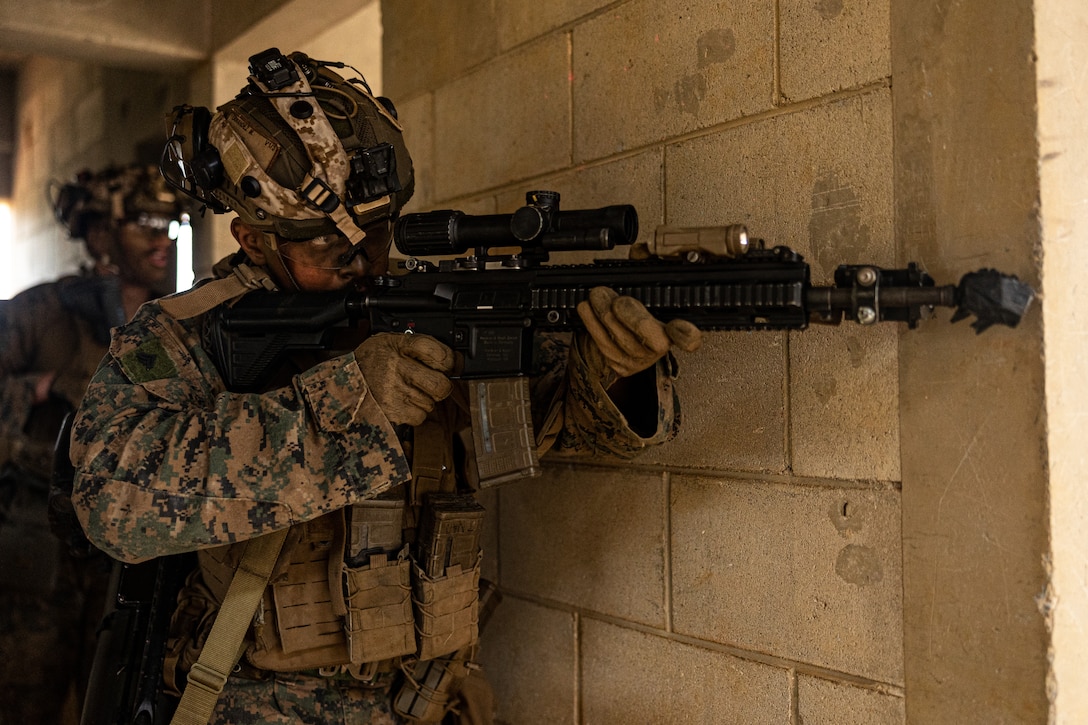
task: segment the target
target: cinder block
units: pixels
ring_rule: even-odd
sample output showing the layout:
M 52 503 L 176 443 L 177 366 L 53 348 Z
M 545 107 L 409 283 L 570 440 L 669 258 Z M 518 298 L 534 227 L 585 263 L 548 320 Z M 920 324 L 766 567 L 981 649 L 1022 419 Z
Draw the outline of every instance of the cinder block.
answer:
M 814 326 L 803 332 L 790 333 L 790 434 L 793 470 L 796 475 L 834 478 L 897 481 L 901 478 L 900 460 L 898 362 L 898 323 L 863 326 L 851 322 L 835 328 Z
M 404 140 L 412 158 L 415 183 L 415 190 L 412 198 L 403 211 L 409 213 L 427 210 L 433 202 L 434 148 L 435 138 L 434 134 L 433 93 L 424 93 L 404 102 L 399 102 L 394 98 L 398 112 L 398 118 L 404 129 Z
M 676 632 L 894 684 L 902 684 L 902 588 L 899 492 L 893 489 L 843 489 L 673 476 L 671 491 L 671 527 L 673 627 Z
M 545 34 L 592 13 L 602 7 L 611 4 L 612 0 L 552 0 L 548 3 L 528 2 L 503 2 L 501 12 L 497 13 L 499 44 L 501 49 L 505 50 Z
M 755 123 L 667 148 L 666 201 L 670 223 L 685 225 L 745 223 L 754 237 L 764 238 L 768 246 L 784 244 L 805 255 L 811 265 L 813 284 L 831 284 L 835 267 L 843 263 L 870 263 L 894 267 L 892 220 L 890 94 L 884 90 Z M 790 334 L 791 427 L 794 471 L 804 475 L 898 479 L 896 325 L 883 325 L 866 331 L 853 324 L 835 332 L 812 330 Z
M 504 588 L 659 627 L 664 625 L 664 489 L 660 477 L 619 470 L 576 470 L 563 464 L 549 464 L 543 477 L 509 484 L 500 488 L 500 568 Z
M 485 215 L 497 213 L 496 208 L 496 197 L 490 194 L 480 195 L 480 196 L 458 199 L 448 204 L 442 204 L 443 208 L 454 208 L 471 215 Z
M 585 723 L 658 723 L 662 724 L 717 723 L 743 725 L 780 724 L 790 722 L 790 677 L 785 670 L 583 617 L 581 621 L 582 712 Z
M 560 192 L 560 208 L 564 210 L 591 209 L 618 204 L 632 204 L 638 212 L 639 232 L 637 239 L 652 238 L 655 228 L 663 221 L 663 153 L 659 148 L 598 166 L 576 168 L 533 183 L 520 185 L 517 190 L 499 194 L 499 207 L 506 212 L 511 212 L 524 204 L 526 191 L 544 189 Z M 563 254 L 552 259 L 556 263 L 588 263 L 597 258 L 628 258 L 629 247 L 617 246 L 613 250 Z M 623 179 L 623 184 L 617 184 L 617 179 Z
M 575 722 L 575 669 L 576 663 L 574 617 L 572 613 L 540 606 L 512 596 L 506 596 L 482 633 L 480 656 L 485 675 L 495 690 L 498 721 L 530 725 L 558 725 Z
M 615 154 L 771 108 L 773 93 L 774 6 L 759 0 L 660 3 L 656 0 L 633 0 L 575 27 L 573 34 L 573 59 L 575 146 L 576 163 Z
M 390 97 L 404 98 L 439 88 L 468 70 L 494 57 L 499 51 L 498 22 L 495 4 L 489 3 L 435 2 L 429 0 L 400 0 L 382 3 L 383 47 L 383 88 Z
M 905 723 L 905 703 L 903 697 L 854 686 L 847 683 L 819 679 L 802 674 L 798 676 L 798 698 L 799 722 L 805 725 L 894 725 Z
M 564 36 L 547 38 L 504 56 L 436 90 L 435 103 L 435 196 L 439 200 L 472 194 L 517 180 L 551 172 L 570 165 L 570 105 L 568 44 Z
M 891 76 L 889 0 L 863 0 L 847 2 L 843 0 L 782 0 L 780 7 L 781 92 L 786 100 L 793 101 L 815 97 L 838 90 L 857 87 Z
M 646 450 L 638 462 L 655 462 L 681 467 L 727 470 L 783 472 L 786 467 L 784 381 L 786 356 L 783 332 L 722 332 L 706 334 L 702 347 L 693 354 L 677 353 L 679 375 L 676 385 L 682 412 L 680 434 L 666 445 Z
M 811 263 L 814 284 L 829 284 L 838 265 L 844 263 L 869 263 L 887 266 L 894 264 L 891 109 L 890 91 L 883 89 L 833 103 L 756 122 L 666 148 L 666 203 L 669 224 L 692 225 L 746 224 L 753 237 L 764 238 L 769 246 L 786 245 L 805 255 Z

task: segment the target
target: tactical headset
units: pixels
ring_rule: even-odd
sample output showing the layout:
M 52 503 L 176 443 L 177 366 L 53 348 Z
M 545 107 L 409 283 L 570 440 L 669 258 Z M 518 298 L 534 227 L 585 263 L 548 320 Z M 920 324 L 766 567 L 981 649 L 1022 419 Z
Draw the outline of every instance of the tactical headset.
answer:
M 362 76 L 346 80 L 329 68 L 351 67 L 341 63 L 314 60 L 301 53 L 283 54 L 275 47 L 251 57 L 249 83 L 233 100 L 219 107 L 214 114 L 204 107 L 180 106 L 174 109 L 171 129 L 161 160 L 161 172 L 170 184 L 218 214 L 234 210 L 245 223 L 289 240 L 307 239 L 339 231 L 355 245 L 364 235 L 361 229 L 376 221 L 393 218 L 411 197 L 414 185 L 412 164 L 392 102 L 374 96 Z

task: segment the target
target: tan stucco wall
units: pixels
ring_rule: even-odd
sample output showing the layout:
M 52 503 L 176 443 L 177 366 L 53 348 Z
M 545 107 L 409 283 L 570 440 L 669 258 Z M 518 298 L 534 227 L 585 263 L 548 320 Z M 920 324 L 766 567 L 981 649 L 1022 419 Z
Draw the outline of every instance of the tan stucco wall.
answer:
M 1052 675 L 1050 686 L 1053 724 L 1068 725 L 1088 721 L 1088 577 L 1088 449 L 1085 445 L 1085 412 L 1088 408 L 1088 339 L 1085 333 L 1088 311 L 1088 257 L 1084 254 L 1088 233 L 1088 211 L 1084 181 L 1088 176 L 1088 148 L 1085 119 L 1088 108 L 1088 50 L 1084 41 L 1088 36 L 1088 6 L 1077 0 L 1036 0 L 1035 34 L 1036 38 L 1040 198 L 1045 286 L 1046 401 L 1048 436 L 1050 555 L 1047 563 L 1053 573 L 1045 602 L 1050 608 Z

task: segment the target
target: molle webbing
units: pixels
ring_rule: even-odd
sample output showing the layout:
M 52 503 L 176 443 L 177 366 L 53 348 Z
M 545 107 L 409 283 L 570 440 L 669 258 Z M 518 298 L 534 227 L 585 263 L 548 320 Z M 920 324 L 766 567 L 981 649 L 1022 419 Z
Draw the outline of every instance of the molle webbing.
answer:
M 257 668 L 273 671 L 289 671 L 345 664 L 349 661 L 341 619 L 334 606 L 334 582 L 339 582 L 338 572 L 343 544 L 343 513 L 337 511 L 294 527 L 290 544 L 285 547 L 275 575 L 264 596 L 263 607 L 254 628 L 255 646 L 246 653 L 247 660 Z
M 412 479 L 410 486 L 409 503 L 416 507 L 421 505 L 426 495 L 432 493 L 456 491 L 456 482 L 451 445 L 452 434 L 445 422 L 428 418 L 422 425 L 415 427 L 412 448 Z

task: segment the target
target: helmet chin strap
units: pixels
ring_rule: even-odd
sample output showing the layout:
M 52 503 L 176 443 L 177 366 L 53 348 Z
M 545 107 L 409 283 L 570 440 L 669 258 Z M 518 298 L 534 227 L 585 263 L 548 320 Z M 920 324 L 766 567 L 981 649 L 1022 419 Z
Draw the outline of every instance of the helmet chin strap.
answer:
M 265 252 L 266 259 L 266 263 L 276 276 L 287 281 L 293 289 L 291 291 L 303 291 L 285 264 L 279 250 L 277 242 L 274 234 L 269 232 L 261 232 L 261 246 Z

